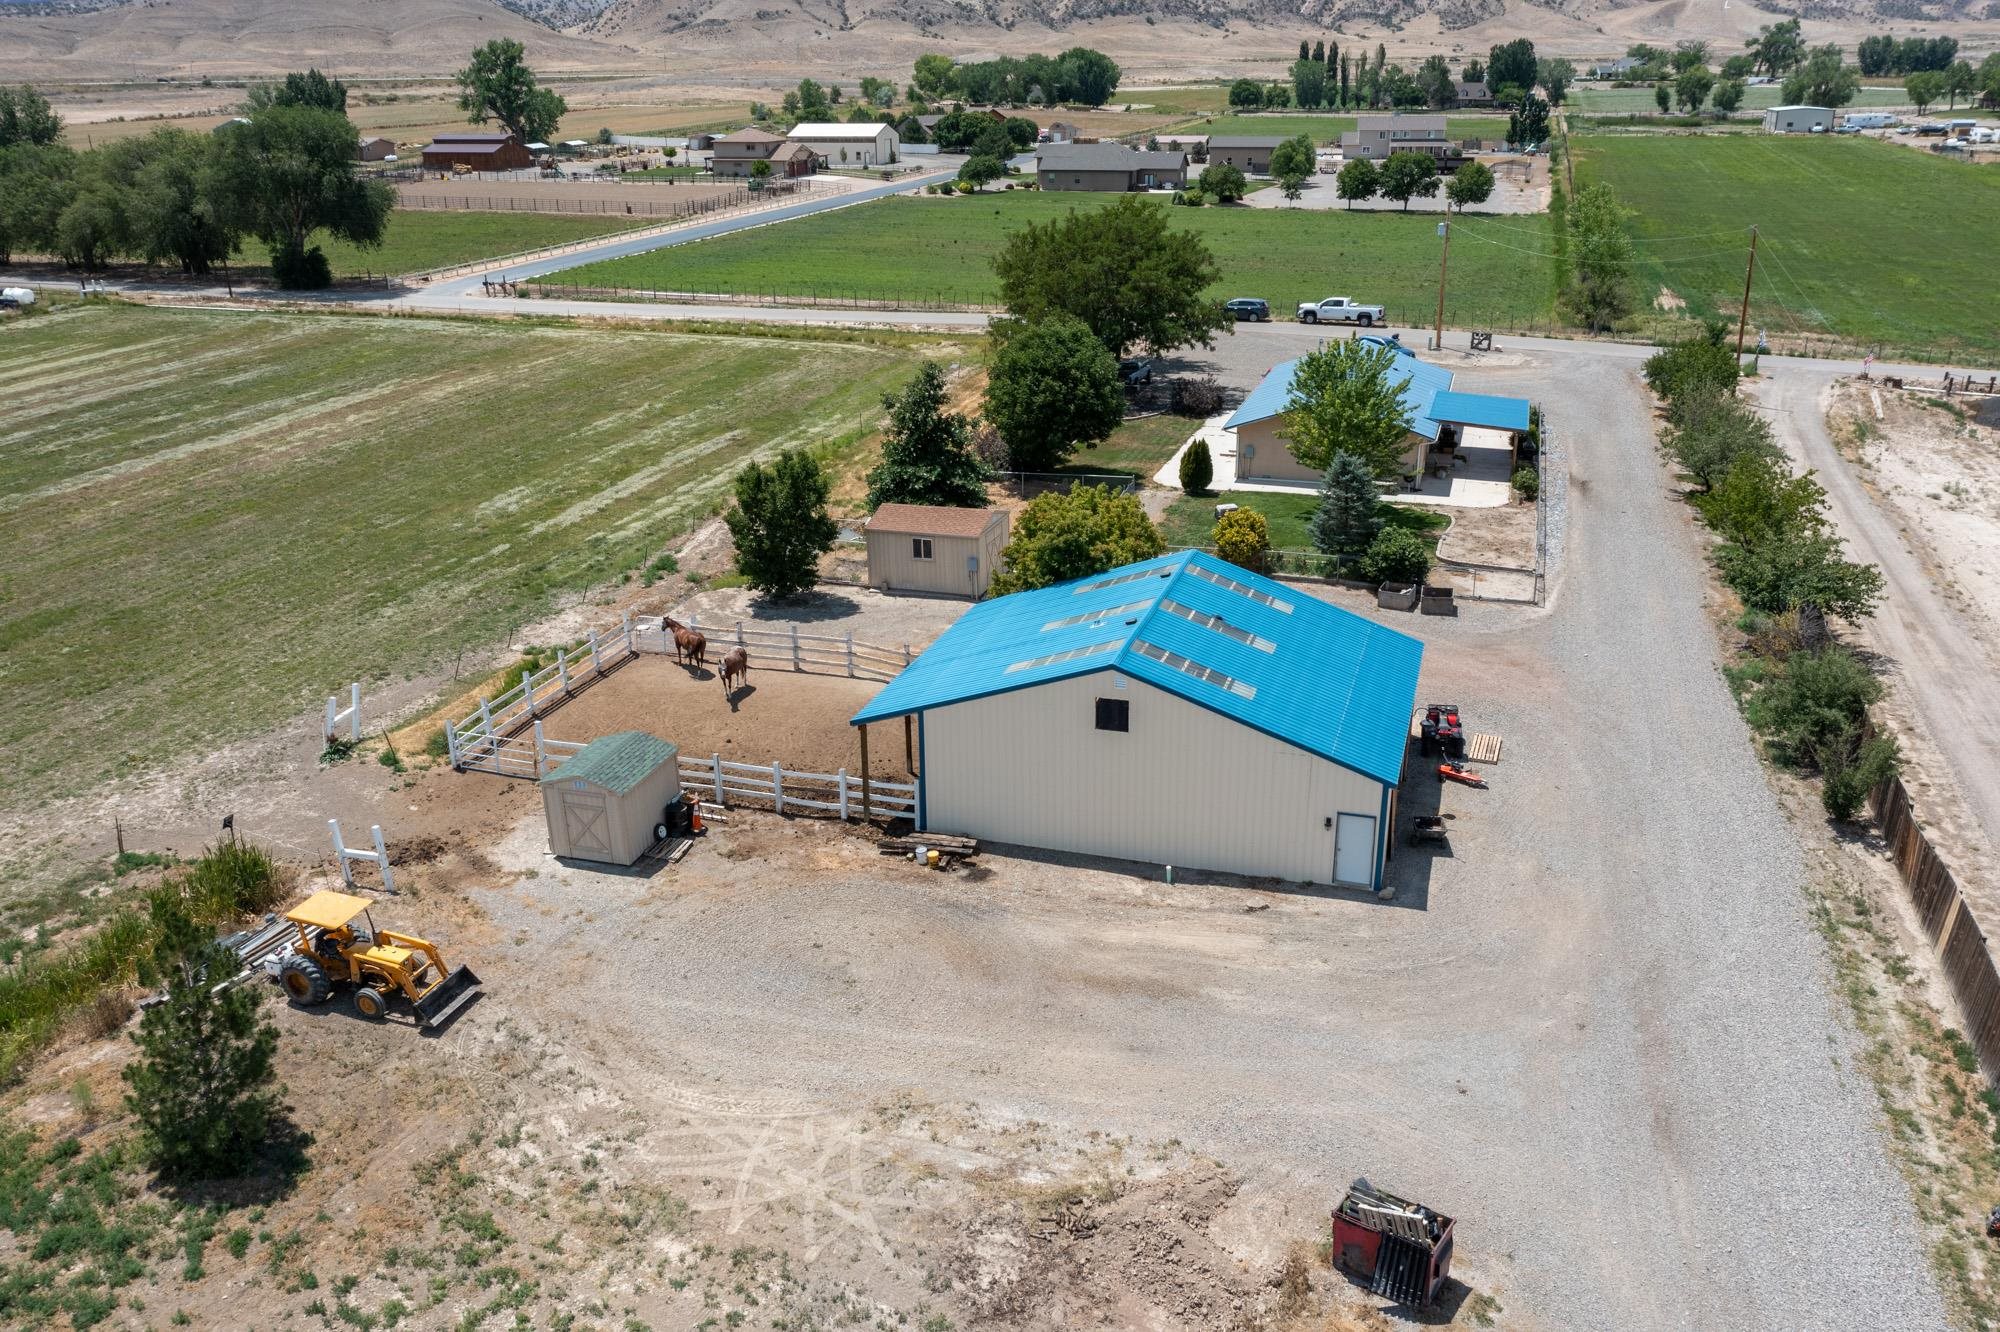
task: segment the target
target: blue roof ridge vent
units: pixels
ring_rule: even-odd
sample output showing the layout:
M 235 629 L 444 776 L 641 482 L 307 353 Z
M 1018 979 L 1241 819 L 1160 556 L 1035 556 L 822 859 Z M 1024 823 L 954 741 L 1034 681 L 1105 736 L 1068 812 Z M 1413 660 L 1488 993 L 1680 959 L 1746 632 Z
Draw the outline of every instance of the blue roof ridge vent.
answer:
M 1249 726 L 1286 743 L 1388 784 L 1400 776 L 1423 650 L 1421 642 L 1367 618 L 1201 552 L 1180 552 L 1086 579 L 996 598 L 974 606 L 851 719 L 856 725 L 941 708 L 1065 679 L 1114 671 Z M 1107 608 L 1043 641 L 1056 650 L 1023 658 L 1049 624 L 1077 614 L 1074 598 L 1094 583 Z M 1161 575 L 1166 586 L 1134 616 L 1132 594 L 1104 591 Z

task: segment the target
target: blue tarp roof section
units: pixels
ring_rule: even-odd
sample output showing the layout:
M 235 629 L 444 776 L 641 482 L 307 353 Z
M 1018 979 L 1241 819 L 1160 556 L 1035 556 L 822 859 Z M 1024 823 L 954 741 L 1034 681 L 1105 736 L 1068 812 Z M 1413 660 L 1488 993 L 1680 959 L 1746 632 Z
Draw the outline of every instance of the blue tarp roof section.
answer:
M 1399 780 L 1423 649 L 1416 639 L 1201 552 L 1179 552 L 1083 580 L 976 604 L 851 720 L 859 725 L 1058 679 L 1115 669 L 1387 784 Z M 1146 642 L 1226 675 L 1255 689 L 1251 698 L 1140 653 L 1136 642 Z M 1212 615 L 1275 645 L 1271 653 L 1161 608 L 1165 600 Z M 1200 567 L 1275 598 L 1291 609 L 1283 611 L 1190 572 Z M 1094 645 L 1102 651 L 1011 672 L 1008 666 Z M 1043 626 L 1095 610 L 1106 616 L 1045 631 Z M 1091 584 L 1142 571 L 1148 576 L 1082 591 Z
M 1422 361 L 1412 351 L 1385 338 L 1370 336 L 1360 339 L 1396 351 L 1396 364 L 1390 373 L 1403 375 L 1402 401 L 1411 418 L 1411 431 L 1433 441 L 1438 435 L 1438 418 L 1431 413 L 1435 397 L 1450 390 L 1454 378 L 1449 370 Z M 1224 429 L 1230 429 L 1283 414 L 1290 399 L 1292 381 L 1299 361 L 1295 359 L 1275 366 L 1224 424 Z
M 1431 405 L 1430 414 L 1435 421 L 1526 433 L 1529 428 L 1530 405 L 1527 399 L 1452 391 L 1437 393 Z

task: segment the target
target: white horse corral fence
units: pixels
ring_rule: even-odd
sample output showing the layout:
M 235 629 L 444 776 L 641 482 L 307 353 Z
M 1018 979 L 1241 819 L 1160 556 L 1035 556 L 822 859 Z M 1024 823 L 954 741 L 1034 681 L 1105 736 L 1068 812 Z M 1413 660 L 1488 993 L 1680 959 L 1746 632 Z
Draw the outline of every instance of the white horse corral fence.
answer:
M 350 685 L 350 701 L 345 709 L 338 709 L 338 696 L 329 696 L 325 704 L 324 725 L 324 738 L 329 745 L 337 741 L 339 728 L 343 722 L 348 725 L 350 741 L 358 743 L 361 738 L 360 684 L 355 682 Z
M 608 630 L 593 630 L 575 655 L 559 649 L 556 660 L 493 699 L 481 698 L 478 709 L 461 719 L 444 723 L 451 766 L 535 779 L 581 746 L 541 736 L 538 724 L 534 737 L 521 732 L 562 704 L 573 692 L 639 653 L 673 654 L 676 646 L 661 617 L 628 616 Z M 890 680 L 917 655 L 907 644 L 895 647 L 857 641 L 851 633 L 839 636 L 801 633 L 795 624 L 785 629 L 708 625 L 691 619 L 685 624 L 708 638 L 712 648 L 740 645 L 749 653 L 751 670 L 788 669 L 801 672 L 844 674 L 852 678 Z
M 374 848 L 373 852 L 351 848 L 344 843 L 338 821 L 330 818 L 328 822 L 335 852 L 344 884 L 351 889 L 354 885 L 352 863 L 357 861 L 375 865 L 379 869 L 385 893 L 395 893 L 392 871 L 380 826 L 375 825 L 370 828 Z
M 781 764 L 758 765 L 727 761 L 717 754 L 705 760 L 682 755 L 678 761 L 683 790 L 704 795 L 710 803 L 724 807 L 749 801 L 769 804 L 779 814 L 800 810 L 834 814 L 844 820 L 881 814 L 914 816 L 916 812 L 916 785 L 868 778 L 841 770 L 833 775 L 784 769 Z

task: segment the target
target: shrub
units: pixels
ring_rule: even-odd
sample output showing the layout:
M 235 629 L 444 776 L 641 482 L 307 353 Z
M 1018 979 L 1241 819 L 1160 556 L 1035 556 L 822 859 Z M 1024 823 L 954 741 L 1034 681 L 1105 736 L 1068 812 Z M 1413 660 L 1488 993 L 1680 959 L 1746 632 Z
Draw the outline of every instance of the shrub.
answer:
M 1824 749 L 1820 755 L 1823 776 L 1822 805 L 1829 817 L 1840 822 L 1850 821 L 1859 813 L 1869 794 L 1875 787 L 1899 770 L 1900 754 L 1894 739 L 1877 737 L 1862 741 L 1857 731 L 1844 738 L 1841 744 Z
M 1539 475 L 1535 468 L 1528 466 L 1522 466 L 1516 470 L 1511 479 L 1512 488 L 1525 500 L 1534 501 L 1538 497 L 1539 487 Z
M 1852 752 L 1867 708 L 1882 696 L 1882 684 L 1849 649 L 1834 643 L 1820 650 L 1795 653 L 1785 664 L 1783 671 L 1752 697 L 1747 712 L 1753 724 L 1773 738 L 1787 762 L 1825 767 L 1827 757 Z
M 1262 514 L 1250 509 L 1239 508 L 1225 514 L 1216 524 L 1213 537 L 1217 552 L 1223 559 L 1253 572 L 1265 573 L 1269 566 L 1269 534 L 1268 523 Z
M 273 279 L 279 287 L 290 290 L 321 289 L 332 285 L 332 276 L 329 262 L 320 247 L 303 250 L 290 246 L 282 246 L 271 254 Z
M 1194 495 L 1206 493 L 1213 478 L 1213 467 L 1209 448 L 1205 439 L 1198 437 L 1193 440 L 1182 454 L 1179 465 L 1179 482 L 1185 494 Z
M 1384 528 L 1372 541 L 1360 559 L 1359 570 L 1364 580 L 1378 584 L 1424 584 L 1432 565 L 1433 558 L 1430 546 L 1416 534 L 1400 528 Z
M 1673 345 L 1655 354 L 1644 363 L 1644 376 L 1651 390 L 1669 405 L 1670 416 L 1683 398 L 1703 388 L 1732 392 L 1739 376 L 1737 362 L 1733 353 L 1719 341 L 1703 335 Z
M 1223 404 L 1223 391 L 1213 376 L 1205 376 L 1198 379 L 1177 378 L 1172 381 L 1170 391 L 1170 404 L 1173 411 L 1180 415 L 1203 418 L 1216 414 Z

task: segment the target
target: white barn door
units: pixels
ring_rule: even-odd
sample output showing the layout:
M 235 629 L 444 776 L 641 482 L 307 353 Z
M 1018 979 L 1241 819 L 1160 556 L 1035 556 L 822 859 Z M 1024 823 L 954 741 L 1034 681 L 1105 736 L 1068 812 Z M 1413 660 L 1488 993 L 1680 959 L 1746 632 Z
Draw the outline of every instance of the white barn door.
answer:
M 1337 884 L 1365 887 L 1373 887 L 1376 819 L 1372 816 L 1343 813 L 1338 816 L 1333 877 Z

